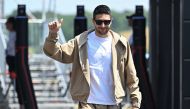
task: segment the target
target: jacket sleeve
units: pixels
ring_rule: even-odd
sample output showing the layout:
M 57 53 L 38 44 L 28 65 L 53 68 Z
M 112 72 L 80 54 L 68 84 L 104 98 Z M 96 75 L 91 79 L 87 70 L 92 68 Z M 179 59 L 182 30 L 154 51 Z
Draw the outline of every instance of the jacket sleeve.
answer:
M 61 45 L 58 41 L 58 34 L 56 33 L 51 33 L 51 31 L 45 41 L 43 48 L 44 53 L 51 58 L 52 58 L 60 62 L 65 63 L 72 63 L 73 61 L 73 52 L 75 48 L 75 39 L 72 39 L 66 43 L 62 44 Z
M 128 89 L 129 91 L 130 98 L 132 106 L 140 108 L 141 101 L 142 97 L 141 92 L 139 90 L 139 85 L 138 87 L 139 81 L 139 80 L 136 74 L 136 71 L 133 60 L 130 47 L 128 41 L 127 43 L 127 58 L 125 70 L 126 71 L 125 73 L 127 74 L 125 78 L 126 78 L 125 81 L 126 79 Z

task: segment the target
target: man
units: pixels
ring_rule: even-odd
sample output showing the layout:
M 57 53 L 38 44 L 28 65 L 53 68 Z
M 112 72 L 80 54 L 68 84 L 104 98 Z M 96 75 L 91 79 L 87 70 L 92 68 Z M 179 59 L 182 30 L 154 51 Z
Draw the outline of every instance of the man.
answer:
M 16 39 L 15 22 L 15 18 L 13 17 L 9 17 L 6 22 L 6 24 L 5 22 L 6 28 L 9 32 L 9 36 L 8 40 L 9 39 L 7 43 L 6 56 L 6 61 L 8 65 L 9 69 L 9 72 L 10 76 L 12 79 L 15 78 L 16 74 L 15 73 L 15 49 L 16 51 L 15 47 Z
M 13 83 L 14 87 L 16 89 L 19 105 L 20 103 L 20 109 L 24 109 L 22 94 L 20 90 L 19 78 L 18 80 L 16 73 L 16 69 L 15 66 L 16 68 L 15 62 L 16 64 L 16 27 L 15 29 L 16 24 L 16 20 L 15 18 L 11 16 L 11 17 L 8 18 L 5 24 L 7 29 L 9 32 L 9 39 L 7 43 L 6 56 L 6 61 L 8 65 L 9 69 L 10 79 L 11 77 L 11 83 Z
M 72 39 L 66 43 L 61 45 L 61 44 L 57 42 L 58 38 L 58 34 L 57 33 L 62 24 L 63 20 L 55 21 L 49 23 L 49 35 L 46 40 L 44 46 L 44 50 L 45 54 L 54 59 L 64 63 L 73 63 L 72 71 L 71 75 L 70 84 L 70 92 L 72 97 L 74 101 L 79 101 L 79 109 L 119 109 L 122 101 L 126 94 L 126 88 L 128 88 L 130 94 L 132 109 L 136 109 L 140 108 L 141 98 L 141 93 L 139 92 L 138 81 L 139 81 L 136 75 L 136 71 L 133 62 L 129 44 L 128 43 L 126 38 L 116 33 L 110 29 L 111 24 L 112 20 L 111 12 L 108 6 L 104 5 L 100 5 L 95 8 L 93 13 L 93 17 L 92 22 L 95 28 L 84 32 Z
M 132 28 L 133 24 L 132 25 L 133 21 L 133 16 L 135 16 L 134 13 L 133 15 L 127 16 L 126 17 L 128 22 L 128 26 Z M 131 47 L 133 47 L 133 33 L 131 33 L 131 34 L 128 41 Z
M 135 51 L 134 46 L 134 42 L 133 31 L 132 29 L 132 31 L 128 39 L 129 44 L 131 48 L 132 55 L 134 55 Z M 133 14 L 129 16 L 126 16 L 128 22 L 128 26 L 132 28 L 133 30 L 133 18 L 135 15 L 136 14 Z

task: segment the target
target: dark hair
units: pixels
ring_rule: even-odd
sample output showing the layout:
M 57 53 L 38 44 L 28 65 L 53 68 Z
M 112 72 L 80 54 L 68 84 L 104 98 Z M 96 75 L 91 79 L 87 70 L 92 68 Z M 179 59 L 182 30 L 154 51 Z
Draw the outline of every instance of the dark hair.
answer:
M 133 15 L 126 16 L 126 19 L 134 19 L 132 18 L 136 15 L 135 14 L 131 14 Z
M 93 19 L 95 19 L 95 16 L 98 14 L 107 14 L 111 15 L 111 11 L 109 7 L 105 5 L 101 5 L 97 6 L 94 10 L 93 15 Z
M 6 22 L 7 23 L 11 23 L 13 26 L 14 31 L 16 29 L 15 25 L 16 27 L 16 21 L 15 17 L 11 16 L 9 17 L 8 18 Z

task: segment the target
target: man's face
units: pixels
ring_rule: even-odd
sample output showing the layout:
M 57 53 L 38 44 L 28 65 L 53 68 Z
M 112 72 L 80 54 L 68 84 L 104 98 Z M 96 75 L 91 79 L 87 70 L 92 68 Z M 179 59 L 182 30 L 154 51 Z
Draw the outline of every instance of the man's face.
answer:
M 11 31 L 13 28 L 12 24 L 9 22 L 4 23 L 6 24 L 6 27 L 8 31 Z
M 111 16 L 107 14 L 97 14 L 95 17 L 95 19 L 93 19 L 93 23 L 97 34 L 100 35 L 106 35 L 108 32 L 110 28 L 111 22 Z

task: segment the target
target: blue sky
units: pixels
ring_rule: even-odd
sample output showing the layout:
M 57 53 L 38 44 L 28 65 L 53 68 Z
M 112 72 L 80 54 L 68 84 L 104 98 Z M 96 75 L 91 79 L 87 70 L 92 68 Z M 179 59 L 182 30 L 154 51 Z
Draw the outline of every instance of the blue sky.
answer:
M 92 12 L 95 7 L 100 4 L 104 4 L 108 5 L 111 9 L 112 10 L 114 10 L 120 12 L 127 10 L 129 10 L 134 11 L 136 5 L 143 5 L 145 10 L 148 10 L 149 8 L 149 0 L 4 0 L 4 13 L 5 15 L 10 14 L 13 10 L 17 9 L 17 5 L 20 4 L 26 4 L 27 11 L 31 11 L 32 12 L 38 10 L 38 11 L 42 11 L 43 7 L 43 1 L 45 1 L 45 5 L 44 6 L 46 11 L 49 10 L 53 10 L 54 3 L 56 6 L 55 10 L 57 13 L 66 14 L 75 14 L 76 12 L 76 6 L 79 5 L 84 5 L 86 10 L 90 12 Z

